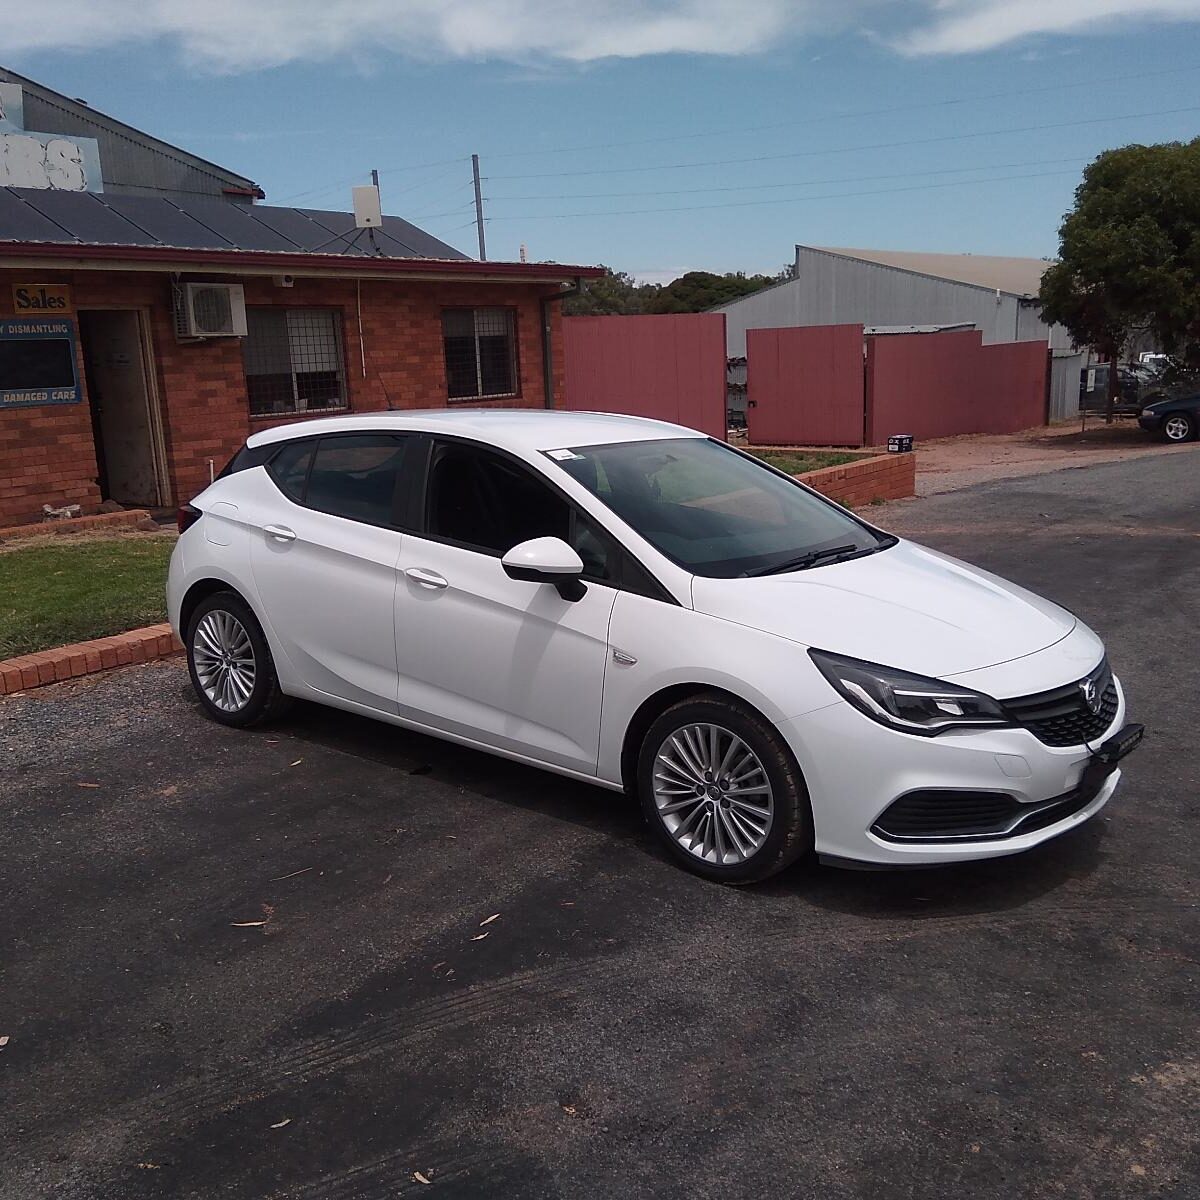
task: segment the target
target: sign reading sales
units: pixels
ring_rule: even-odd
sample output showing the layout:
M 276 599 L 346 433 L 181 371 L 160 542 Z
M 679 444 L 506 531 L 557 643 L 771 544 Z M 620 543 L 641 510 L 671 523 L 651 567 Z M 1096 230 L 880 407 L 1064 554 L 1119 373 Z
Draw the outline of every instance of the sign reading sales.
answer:
M 12 291 L 14 310 L 17 316 L 40 315 L 62 315 L 72 311 L 71 289 L 69 284 L 36 284 L 21 283 L 13 285 Z
M 79 403 L 81 396 L 76 367 L 75 323 L 69 319 L 25 318 L 0 321 L 0 409 L 46 405 Z

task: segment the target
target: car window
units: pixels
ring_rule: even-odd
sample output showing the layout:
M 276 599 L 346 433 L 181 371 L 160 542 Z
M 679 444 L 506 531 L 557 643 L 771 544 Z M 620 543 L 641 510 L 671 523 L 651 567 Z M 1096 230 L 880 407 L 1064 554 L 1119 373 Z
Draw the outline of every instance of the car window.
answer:
M 835 506 L 752 459 L 708 438 L 683 438 L 572 448 L 568 457 L 556 450 L 551 456 L 555 464 L 587 488 L 659 551 L 695 574 L 728 578 L 787 569 L 796 559 L 811 554 L 869 553 L 892 544 Z
M 401 480 L 405 438 L 393 435 L 355 435 L 323 438 L 318 443 L 303 501 L 308 506 L 333 515 L 372 524 L 389 526 L 395 524 L 395 500 Z
M 451 443 L 438 446 L 429 479 L 427 531 L 433 536 L 500 557 L 525 540 L 546 536 L 558 537 L 572 545 L 584 563 L 584 577 L 605 582 L 617 579 L 616 551 L 598 526 L 527 469 L 501 456 L 469 446 Z
M 286 443 L 271 459 L 268 465 L 268 471 L 282 491 L 290 498 L 298 503 L 302 501 L 310 461 L 315 443 L 309 439 Z

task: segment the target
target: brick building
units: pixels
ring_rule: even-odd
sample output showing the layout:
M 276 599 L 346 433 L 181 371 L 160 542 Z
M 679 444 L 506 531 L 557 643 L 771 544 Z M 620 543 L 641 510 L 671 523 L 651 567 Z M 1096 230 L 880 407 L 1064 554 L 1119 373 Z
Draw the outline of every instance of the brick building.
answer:
M 148 138 L 143 154 L 168 158 L 172 184 L 157 193 L 151 183 L 124 193 L 105 186 L 102 136 L 98 152 L 73 133 L 31 134 L 13 119 L 12 82 L 0 83 L 0 136 L 16 139 L 5 160 L 29 169 L 29 187 L 0 187 L 0 526 L 38 519 L 43 505 L 77 504 L 92 512 L 105 500 L 156 507 L 181 503 L 203 487 L 251 431 L 271 424 L 334 412 L 455 405 L 553 406 L 563 390 L 560 298 L 599 269 L 548 264 L 478 262 L 397 217 L 361 230 L 350 213 L 272 207 L 254 203 L 257 185 Z M 132 177 L 138 133 L 121 125 L 125 179 Z M 84 133 L 102 134 L 104 118 L 83 106 Z M 67 99 L 60 97 L 58 129 L 70 128 Z M 211 181 L 204 192 L 182 186 L 194 175 Z M 151 181 L 167 169 L 143 162 L 143 177 Z

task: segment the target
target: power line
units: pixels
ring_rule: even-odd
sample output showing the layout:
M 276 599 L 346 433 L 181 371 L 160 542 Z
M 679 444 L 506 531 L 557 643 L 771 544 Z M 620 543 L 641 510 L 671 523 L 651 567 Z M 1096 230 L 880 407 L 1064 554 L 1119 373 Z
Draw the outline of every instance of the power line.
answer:
M 612 149 L 771 130 L 792 127 L 824 124 L 830 121 L 890 115 L 894 113 L 926 110 L 982 101 L 1020 97 L 1085 87 L 1095 87 L 1095 78 L 1071 83 L 1059 83 L 1039 87 L 973 95 L 866 110 L 855 110 L 757 125 L 735 126 L 722 129 L 660 136 L 626 141 L 489 154 L 489 160 L 515 158 Z M 1148 72 L 1134 73 L 1106 78 L 1103 83 L 1108 84 L 1200 70 L 1200 64 Z
M 489 194 L 486 198 L 489 202 L 590 199 L 595 198 L 623 198 L 751 191 L 897 179 L 916 178 L 934 175 L 943 175 L 986 170 L 1001 170 L 1036 166 L 1084 163 L 1088 160 L 1079 156 L 1045 159 L 1016 162 L 876 175 L 790 181 L 773 183 L 747 183 L 736 185 L 647 191 L 583 193 L 519 196 Z
M 1074 171 L 1054 171 L 1036 173 L 1000 176 L 981 179 L 948 181 L 940 183 L 863 191 L 801 196 L 766 200 L 628 210 L 613 210 L 510 216 L 488 217 L 488 221 L 533 221 L 550 219 L 587 218 L 684 212 L 798 203 L 809 201 L 883 195 L 914 191 L 1057 176 L 1074 175 Z
M 625 174 L 719 166 L 728 166 L 870 150 L 888 149 L 950 142 L 983 137 L 1061 129 L 1200 111 L 1200 105 L 1180 108 L 1084 119 L 1073 121 L 954 134 L 903 141 L 893 141 L 797 151 L 780 154 L 717 160 L 708 160 L 635 167 L 592 169 L 575 171 L 489 176 L 490 180 L 508 180 L 554 178 Z

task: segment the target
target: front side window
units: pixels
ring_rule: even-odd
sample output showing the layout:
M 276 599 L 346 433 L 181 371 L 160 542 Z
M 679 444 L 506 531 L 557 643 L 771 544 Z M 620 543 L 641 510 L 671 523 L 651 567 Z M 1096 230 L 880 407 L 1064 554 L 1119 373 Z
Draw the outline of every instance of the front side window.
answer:
M 513 309 L 494 307 L 470 309 L 448 309 L 443 312 L 443 334 L 448 396 L 452 400 L 516 395 L 517 391 L 515 322 Z
M 812 495 L 801 486 L 719 443 L 703 438 L 682 438 L 576 448 L 551 452 L 550 459 L 594 494 L 660 552 L 694 574 L 725 578 L 797 569 L 894 545 L 894 540 L 876 534 L 837 507 Z
M 500 456 L 465 445 L 450 443 L 439 446 L 430 472 L 427 529 L 430 535 L 499 557 L 526 540 L 546 536 L 560 537 L 574 548 L 584 563 L 584 578 L 605 581 L 616 579 L 615 555 L 605 537 L 590 520 L 528 470 Z
M 247 308 L 247 334 L 242 346 L 250 415 L 261 416 L 331 410 L 347 407 L 346 389 L 339 317 L 334 310 L 268 307 Z

